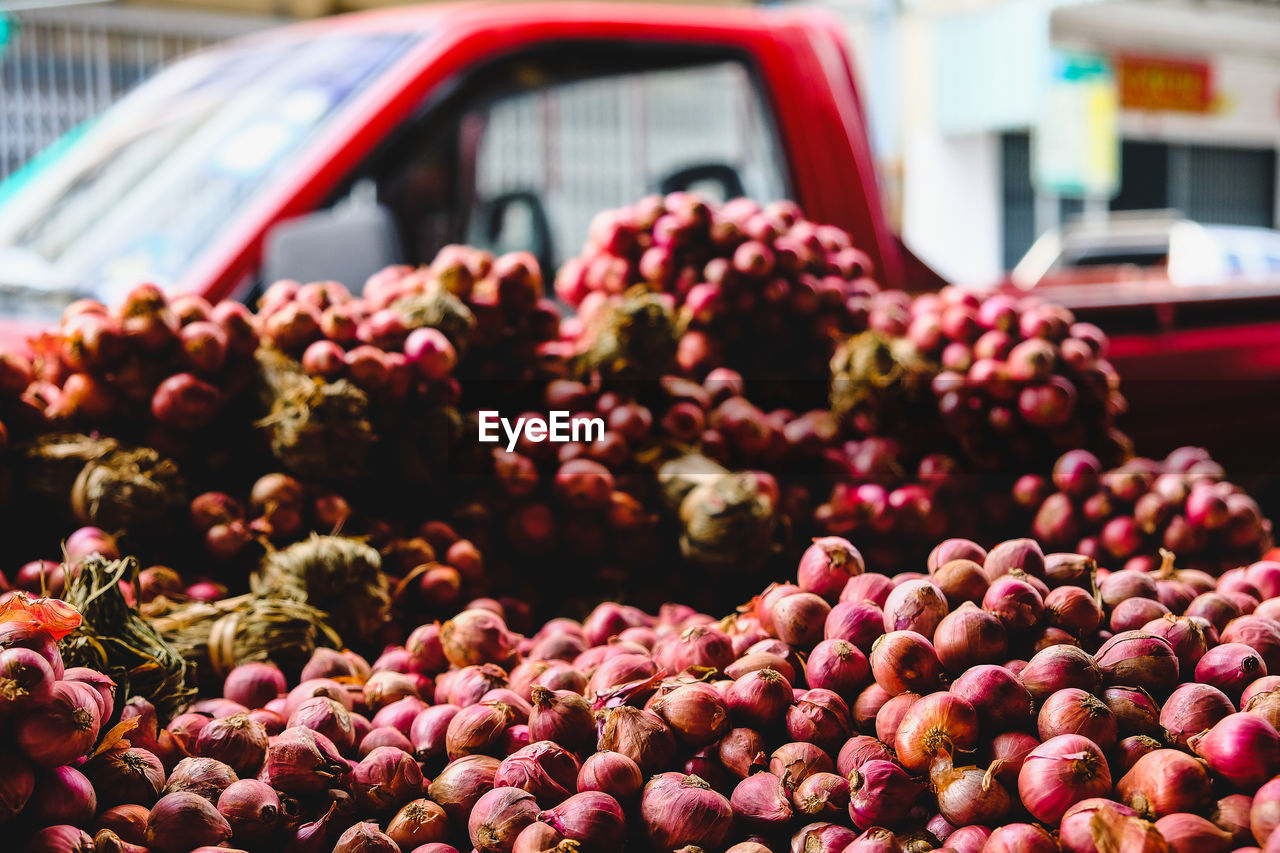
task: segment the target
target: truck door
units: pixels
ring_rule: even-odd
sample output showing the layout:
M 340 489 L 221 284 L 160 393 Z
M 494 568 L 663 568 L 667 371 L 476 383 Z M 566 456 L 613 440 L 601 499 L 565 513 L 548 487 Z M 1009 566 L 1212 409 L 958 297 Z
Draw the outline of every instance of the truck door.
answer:
M 649 193 L 694 190 L 718 201 L 745 194 L 762 201 L 790 197 L 789 170 L 768 105 L 749 59 L 729 51 L 680 46 L 597 43 L 547 47 L 500 58 L 465 74 L 428 101 L 349 176 L 330 203 L 374 186 L 377 201 L 393 219 L 404 263 L 426 263 L 445 243 L 465 242 L 499 251 L 528 250 L 536 254 L 548 274 L 583 247 L 592 217 L 600 211 L 628 204 Z

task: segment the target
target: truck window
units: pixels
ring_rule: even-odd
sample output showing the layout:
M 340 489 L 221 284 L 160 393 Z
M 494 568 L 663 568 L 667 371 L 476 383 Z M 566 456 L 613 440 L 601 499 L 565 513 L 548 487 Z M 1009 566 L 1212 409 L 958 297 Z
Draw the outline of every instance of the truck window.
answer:
M 397 62 L 423 35 L 415 34 L 335 34 L 303 40 L 252 40 L 212 50 L 177 64 L 111 108 L 66 149 L 32 174 L 6 184 L 7 201 L 0 214 L 0 315 L 56 318 L 65 304 L 83 295 L 114 303 L 135 283 L 147 279 L 171 287 L 247 207 L 263 196 L 299 151 L 340 116 L 356 97 Z
M 741 58 L 683 56 L 677 51 L 600 45 L 500 61 L 455 86 L 453 97 L 428 109 L 361 173 L 374 176 L 380 201 L 394 213 L 409 262 L 428 262 L 443 243 L 462 241 L 501 251 L 530 250 L 551 270 L 581 250 L 593 214 L 624 205 L 650 193 L 688 188 L 718 199 L 745 194 L 765 201 L 789 196 L 787 168 L 769 111 L 750 68 Z

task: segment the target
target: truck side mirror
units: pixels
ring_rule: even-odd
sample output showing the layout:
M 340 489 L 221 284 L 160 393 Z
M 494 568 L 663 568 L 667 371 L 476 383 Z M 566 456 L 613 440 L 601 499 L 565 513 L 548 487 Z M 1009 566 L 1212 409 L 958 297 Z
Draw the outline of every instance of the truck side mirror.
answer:
M 386 266 L 403 262 L 403 255 L 395 221 L 389 210 L 374 200 L 372 185 L 356 185 L 349 197 L 330 209 L 313 212 L 278 223 L 265 236 L 261 279 L 266 283 L 288 278 L 303 282 L 326 280 L 338 281 L 357 294 L 369 276 Z

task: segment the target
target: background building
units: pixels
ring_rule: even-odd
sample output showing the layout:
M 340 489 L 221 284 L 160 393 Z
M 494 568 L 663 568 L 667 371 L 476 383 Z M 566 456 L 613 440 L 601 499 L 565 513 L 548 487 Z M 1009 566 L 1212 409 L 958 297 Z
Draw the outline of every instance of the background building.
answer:
M 879 156 L 890 186 L 900 188 L 901 225 L 908 243 L 947 276 L 962 281 L 989 281 L 1014 264 L 1039 232 L 1070 216 L 1092 211 L 1170 208 L 1203 222 L 1274 227 L 1278 220 L 1280 123 L 1280 3 L 1235 0 L 869 0 L 840 6 L 855 35 Z M 1035 178 L 1034 154 L 1039 146 L 1066 158 L 1115 158 L 1113 185 L 1091 195 L 1061 194 Z M 1096 71 L 1094 92 L 1107 88 L 1115 106 L 1111 111 L 1069 91 Z

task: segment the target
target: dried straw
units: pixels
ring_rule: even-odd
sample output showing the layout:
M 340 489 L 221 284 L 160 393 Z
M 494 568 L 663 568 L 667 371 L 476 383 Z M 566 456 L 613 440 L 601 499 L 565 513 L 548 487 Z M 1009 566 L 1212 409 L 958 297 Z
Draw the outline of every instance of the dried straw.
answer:
M 275 350 L 261 348 L 256 353 L 259 370 L 261 395 L 269 413 L 255 424 L 267 432 L 273 455 L 292 473 L 321 480 L 352 479 L 365 475 L 369 451 L 376 438 L 368 417 L 368 400 L 363 391 L 345 379 L 328 382 L 307 375 L 296 361 Z
M 670 372 L 675 360 L 678 336 L 675 316 L 666 298 L 642 286 L 636 286 L 627 291 L 621 303 L 605 308 L 593 320 L 586 333 L 590 344 L 575 363 L 575 372 L 584 377 L 598 376 L 606 383 L 619 380 L 655 379 Z
M 935 371 L 908 339 L 892 338 L 873 330 L 853 336 L 839 345 L 831 360 L 831 376 L 830 403 L 832 412 L 846 424 L 856 419 L 866 428 L 878 431 L 892 430 L 919 420 L 910 413 L 931 403 L 930 384 Z
M 362 541 L 345 537 L 313 534 L 310 538 L 266 555 L 251 579 L 251 587 L 257 595 L 297 602 L 304 602 L 328 612 L 332 624 L 341 635 L 349 637 L 372 638 L 390 621 L 390 591 L 387 576 L 381 572 L 381 557 L 378 551 Z
M 90 667 L 107 674 L 117 682 L 119 696 L 142 696 L 152 702 L 161 716 L 167 718 L 179 712 L 195 695 L 193 669 L 175 647 L 169 643 L 126 601 L 119 585 L 120 580 L 136 582 L 139 563 L 132 557 L 113 561 L 94 555 L 84 560 L 75 573 L 69 576 L 61 598 L 81 612 L 82 621 L 79 627 L 59 642 L 61 654 L 68 665 Z
M 271 660 L 288 673 L 296 674 L 319 646 L 342 648 L 341 638 L 327 623 L 325 613 L 305 603 L 246 594 L 211 603 L 194 602 L 176 607 L 167 614 L 153 618 L 152 623 L 157 632 L 185 658 L 221 679 L 239 663 Z
M 391 307 L 400 317 L 407 328 L 433 327 L 444 334 L 460 356 L 465 352 L 471 333 L 475 326 L 475 319 L 470 309 L 438 281 L 431 281 L 423 292 L 408 294 L 395 301 Z
M 151 448 L 126 446 L 117 440 L 74 433 L 55 433 L 37 438 L 24 454 L 26 485 L 34 492 L 53 502 L 80 522 L 115 531 L 133 529 L 162 521 L 168 514 L 186 507 L 185 489 L 177 464 Z

